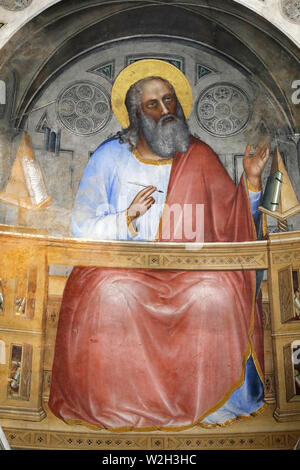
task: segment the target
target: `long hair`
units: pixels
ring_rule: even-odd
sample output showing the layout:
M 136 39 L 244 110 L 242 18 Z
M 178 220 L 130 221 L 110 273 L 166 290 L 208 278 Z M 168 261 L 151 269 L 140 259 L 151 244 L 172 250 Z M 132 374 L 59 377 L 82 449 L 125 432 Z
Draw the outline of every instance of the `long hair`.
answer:
M 141 108 L 141 98 L 143 90 L 143 85 L 147 82 L 155 79 L 160 80 L 164 82 L 169 86 L 177 100 L 177 111 L 179 116 L 184 117 L 184 115 L 180 104 L 176 96 L 175 90 L 171 84 L 166 80 L 160 77 L 156 76 L 152 76 L 140 80 L 133 84 L 129 89 L 126 95 L 125 101 L 125 105 L 128 113 L 130 123 L 128 127 L 123 129 L 117 133 L 116 137 L 118 137 L 121 144 L 128 143 L 131 151 L 135 149 L 137 145 L 139 137 L 140 129 L 140 122 L 137 113 Z

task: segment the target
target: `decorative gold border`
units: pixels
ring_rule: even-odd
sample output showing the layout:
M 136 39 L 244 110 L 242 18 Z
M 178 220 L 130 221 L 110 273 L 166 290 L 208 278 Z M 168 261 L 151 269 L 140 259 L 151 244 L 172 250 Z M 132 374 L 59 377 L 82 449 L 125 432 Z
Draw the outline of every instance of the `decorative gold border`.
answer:
M 64 420 L 65 423 L 71 425 L 81 425 L 96 431 L 101 430 L 107 430 L 111 432 L 123 433 L 128 432 L 150 432 L 154 431 L 173 432 L 178 432 L 190 429 L 196 425 L 202 427 L 206 429 L 212 429 L 225 427 L 232 424 L 237 421 L 246 419 L 250 419 L 264 413 L 268 406 L 265 402 L 257 411 L 253 412 L 246 416 L 242 415 L 239 415 L 234 418 L 222 423 L 212 424 L 201 422 L 196 421 L 192 424 L 187 426 L 168 428 L 151 427 L 147 428 L 133 428 L 129 427 L 117 428 L 109 428 L 94 426 L 84 421 L 78 420 Z
M 30 429 L 2 426 L 11 447 L 18 449 L 53 449 L 71 450 L 75 449 L 102 450 L 177 450 L 228 449 L 259 449 L 263 450 L 272 449 L 293 449 L 299 438 L 299 430 L 289 430 L 288 424 L 285 429 L 280 431 L 248 432 L 222 433 L 222 427 L 215 433 L 206 433 L 188 434 L 167 435 L 154 433 L 142 435 L 124 434 L 123 435 L 91 432 L 58 431 L 46 429 Z
M 2 266 L 5 272 L 1 274 L 3 278 L 6 271 L 5 265 L 6 259 L 18 258 L 18 262 L 13 265 L 9 264 L 9 270 L 15 269 L 19 271 L 20 267 L 25 265 L 38 254 L 47 256 L 47 263 L 51 265 L 56 264 L 72 266 L 92 266 L 130 268 L 172 269 L 191 270 L 197 269 L 220 270 L 267 269 L 269 264 L 268 257 L 268 241 L 226 243 L 187 243 L 167 242 L 99 241 L 84 239 L 51 237 L 43 235 L 37 235 L 30 233 L 18 232 L 18 227 L 11 227 L 14 231 L 9 231 L 6 226 L 0 225 L 0 234 L 2 251 L 4 255 Z M 282 245 L 289 244 L 289 240 L 284 240 Z
M 134 149 L 132 152 L 136 159 L 142 163 L 152 165 L 161 165 L 172 164 L 173 160 L 174 159 L 169 159 L 153 160 L 145 158 L 142 157 L 139 153 L 137 149 Z
M 253 192 L 257 193 L 262 191 L 261 185 L 260 188 L 256 188 L 253 186 L 251 184 L 247 178 L 247 186 L 250 191 Z

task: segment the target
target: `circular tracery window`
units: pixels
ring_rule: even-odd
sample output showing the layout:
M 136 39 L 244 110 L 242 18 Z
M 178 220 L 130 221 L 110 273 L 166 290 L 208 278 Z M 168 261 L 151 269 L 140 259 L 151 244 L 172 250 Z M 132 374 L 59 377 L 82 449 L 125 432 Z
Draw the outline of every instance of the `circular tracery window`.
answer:
M 106 91 L 98 85 L 91 82 L 86 81 L 84 82 L 76 82 L 70 85 L 61 92 L 57 99 L 56 106 L 57 115 L 63 126 L 75 134 L 80 135 L 90 135 L 95 133 L 104 128 L 107 124 L 111 116 L 111 110 L 109 97 Z
M 242 131 L 246 126 L 250 118 L 251 113 L 250 102 L 245 92 L 235 85 L 224 83 L 220 83 L 209 86 L 201 93 L 198 100 L 196 111 L 197 116 L 200 126 L 212 135 L 219 137 L 228 137 L 236 134 Z

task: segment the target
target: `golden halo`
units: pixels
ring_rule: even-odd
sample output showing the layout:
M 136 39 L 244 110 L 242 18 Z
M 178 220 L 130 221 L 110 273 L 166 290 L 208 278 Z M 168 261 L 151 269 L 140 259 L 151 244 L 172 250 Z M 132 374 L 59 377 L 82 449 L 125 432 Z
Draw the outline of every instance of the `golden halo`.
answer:
M 129 119 L 125 103 L 126 94 L 131 85 L 144 78 L 155 76 L 164 78 L 173 86 L 186 118 L 188 118 L 192 108 L 193 100 L 191 87 L 187 79 L 181 71 L 176 67 L 162 60 L 148 59 L 142 59 L 131 64 L 122 70 L 117 77 L 112 87 L 111 100 L 112 109 L 116 118 L 123 128 L 127 128 L 129 125 Z

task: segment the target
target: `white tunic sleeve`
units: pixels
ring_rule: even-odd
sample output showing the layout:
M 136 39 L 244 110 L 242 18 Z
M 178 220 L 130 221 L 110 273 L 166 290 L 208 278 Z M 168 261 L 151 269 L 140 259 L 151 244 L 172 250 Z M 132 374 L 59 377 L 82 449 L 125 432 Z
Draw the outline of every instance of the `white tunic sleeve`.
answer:
M 95 239 L 125 240 L 133 238 L 136 233 L 132 226 L 128 227 L 127 222 L 127 215 L 126 208 L 118 212 L 111 196 L 116 185 L 118 176 L 114 151 L 117 152 L 119 147 L 112 142 L 108 142 L 97 149 L 90 159 L 85 169 L 78 191 L 72 212 L 71 219 L 71 227 L 73 235 L 77 237 Z

